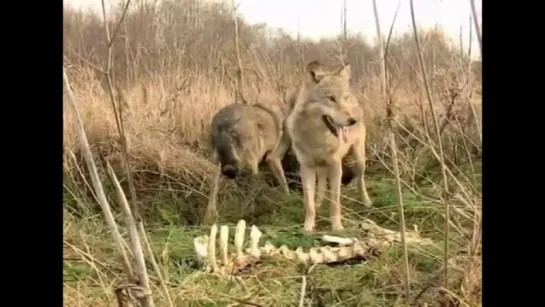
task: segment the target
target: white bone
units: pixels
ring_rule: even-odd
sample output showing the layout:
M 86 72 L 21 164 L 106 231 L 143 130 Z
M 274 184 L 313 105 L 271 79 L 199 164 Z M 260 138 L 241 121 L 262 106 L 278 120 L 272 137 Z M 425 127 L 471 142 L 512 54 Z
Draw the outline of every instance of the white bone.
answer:
M 286 258 L 286 259 L 291 260 L 295 260 L 295 256 L 291 251 L 286 245 L 282 245 L 278 250 L 279 254 Z
M 260 249 L 262 254 L 269 256 L 273 255 L 276 251 L 276 247 L 268 241 L 267 241 L 264 246 Z
M 235 232 L 235 237 L 234 241 L 236 252 L 236 257 L 239 259 L 243 257 L 242 247 L 244 242 L 244 238 L 245 234 L 246 224 L 245 220 L 241 219 L 237 224 Z
M 340 245 L 344 245 L 345 246 L 354 244 L 357 240 L 356 240 L 349 238 L 338 237 L 338 236 L 323 235 L 322 240 L 322 241 L 330 243 L 336 243 Z
M 229 229 L 225 225 L 220 227 L 219 247 L 221 256 L 221 266 L 216 257 L 216 244 L 218 227 L 215 223 L 211 228 L 209 236 L 204 235 L 195 238 L 193 244 L 198 258 L 205 264 L 207 272 L 223 275 L 227 275 L 235 269 L 252 263 L 264 256 L 279 256 L 285 259 L 297 261 L 305 265 L 343 261 L 360 256 L 364 256 L 372 249 L 381 249 L 387 247 L 400 240 L 400 233 L 385 229 L 370 220 L 365 220 L 360 227 L 368 231 L 365 240 L 360 242 L 357 238 L 347 238 L 325 235 L 321 238 L 324 242 L 339 243 L 339 247 L 324 246 L 311 248 L 306 254 L 301 246 L 292 251 L 285 245 L 277 248 L 269 242 L 265 243 L 263 247 L 258 246 L 263 233 L 253 224 L 250 231 L 250 246 L 243 251 L 246 223 L 243 219 L 236 224 L 235 237 L 235 246 L 236 252 L 234 258 L 229 259 L 228 248 Z M 410 243 L 430 244 L 434 241 L 430 239 L 423 239 L 419 237 L 417 226 L 413 225 L 415 232 L 408 232 L 409 236 L 407 238 Z
M 302 248 L 303 247 L 298 247 L 295 251 L 296 258 L 301 262 L 307 264 L 310 259 L 310 258 L 309 254 L 305 253 Z
M 356 246 L 352 246 L 354 247 L 350 249 L 344 248 L 339 249 L 338 253 L 337 254 L 337 258 L 340 259 L 347 259 L 352 258 L 352 252 Z
M 222 264 L 227 266 L 228 262 L 228 239 L 229 231 L 228 226 L 224 225 L 220 227 L 220 253 L 222 257 Z
M 194 241 L 194 248 L 197 255 L 200 260 L 204 262 L 207 256 L 208 252 L 208 242 L 209 240 L 207 235 L 203 235 L 205 236 L 200 236 L 195 238 Z
M 259 244 L 260 237 L 262 236 L 262 232 L 254 225 L 252 225 L 250 234 L 251 244 L 250 251 L 250 255 L 254 257 L 258 257 L 260 256 L 260 252 L 258 244 Z
M 325 247 L 321 247 L 320 250 L 324 258 L 324 261 L 327 262 L 334 262 L 339 260 L 336 253 L 334 252 L 330 246 L 323 246 Z
M 311 248 L 309 254 L 310 260 L 313 264 L 318 263 L 323 263 L 324 261 L 324 255 L 321 253 L 319 248 Z
M 213 272 L 217 272 L 218 268 L 216 260 L 216 244 L 217 230 L 217 226 L 215 223 L 211 228 L 210 233 L 210 237 L 208 247 L 208 263 L 211 267 Z

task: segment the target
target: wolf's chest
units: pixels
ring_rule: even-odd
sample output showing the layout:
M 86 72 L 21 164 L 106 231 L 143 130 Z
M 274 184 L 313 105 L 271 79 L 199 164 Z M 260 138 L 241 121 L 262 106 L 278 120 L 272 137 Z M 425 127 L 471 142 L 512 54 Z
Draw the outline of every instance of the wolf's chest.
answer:
M 296 141 L 294 140 L 292 145 L 297 156 L 308 163 L 317 166 L 325 166 L 330 164 L 334 161 L 340 160 L 346 153 L 349 147 L 341 143 L 339 139 L 334 137 L 330 138 L 326 136 L 321 139 L 300 139 Z

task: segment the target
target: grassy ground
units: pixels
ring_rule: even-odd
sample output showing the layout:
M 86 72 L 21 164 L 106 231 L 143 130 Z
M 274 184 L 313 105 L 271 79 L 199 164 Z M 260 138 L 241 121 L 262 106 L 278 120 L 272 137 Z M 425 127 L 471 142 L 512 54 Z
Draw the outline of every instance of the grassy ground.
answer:
M 65 8 L 63 30 L 65 70 L 74 93 L 90 146 L 109 160 L 124 187 L 127 183 L 119 154 L 119 136 L 112 106 L 112 97 L 122 105 L 124 130 L 131 170 L 135 177 L 137 197 L 156 259 L 168 281 L 168 291 L 176 306 L 294 306 L 300 301 L 302 277 L 306 269 L 287 262 L 265 261 L 236 280 L 221 280 L 203 273 L 195 263 L 192 239 L 209 230 L 199 225 L 209 189 L 208 181 L 212 168 L 207 149 L 210 120 L 216 111 L 233 101 L 238 59 L 233 45 L 232 14 L 217 1 L 141 1 L 129 11 L 112 46 L 107 41 L 101 18 L 95 14 Z M 446 189 L 431 147 L 438 152 L 437 136 L 428 103 L 412 32 L 392 38 L 388 51 L 389 93 L 397 108 L 399 164 L 404 182 L 403 198 L 408 229 L 417 224 L 422 236 L 432 238 L 435 244 L 426 248 L 409 246 L 411 297 L 414 306 L 477 306 L 481 305 L 480 244 L 470 252 L 474 234 L 479 234 L 480 207 L 481 87 L 480 61 L 470 61 L 466 55 L 466 46 L 454 47 L 439 29 L 421 32 L 421 42 L 434 109 L 439 123 L 448 172 Z M 308 61 L 318 60 L 328 65 L 350 63 L 353 73 L 352 86 L 364 109 L 369 157 L 367 183 L 375 207 L 367 210 L 357 201 L 354 184 L 343 188 L 343 212 L 346 231 L 359 236 L 358 221 L 367 216 L 382 227 L 399 230 L 394 175 L 387 169 L 392 166 L 385 122 L 387 114 L 379 66 L 380 52 L 361 37 L 351 35 L 343 42 L 335 38 L 317 41 L 293 39 L 269 28 L 255 27 L 239 19 L 240 54 L 245 67 L 244 96 L 251 103 L 258 101 L 285 115 L 287 105 L 282 98 L 297 85 Z M 75 128 L 76 116 L 66 108 L 64 114 L 64 306 L 116 306 L 113 289 L 125 278 L 118 255 L 100 209 L 93 195 Z M 395 246 L 381 255 L 362 263 L 333 267 L 320 264 L 307 274 L 306 299 L 310 306 L 398 306 L 402 301 L 403 260 L 401 246 Z M 221 224 L 234 225 L 241 218 L 258 226 L 272 243 L 308 247 L 314 244 L 314 237 L 301 235 L 303 208 L 300 191 L 285 195 L 263 181 L 251 186 L 242 177 L 240 182 L 231 182 L 221 185 L 218 202 Z M 449 283 L 443 283 L 445 204 L 450 204 L 450 242 L 448 251 Z M 112 54 L 116 93 L 111 96 L 103 76 L 95 67 L 106 67 L 109 49 Z M 169 306 L 150 265 L 153 296 L 157 306 Z M 99 166 L 102 183 L 115 213 L 117 198 L 103 168 Z M 328 231 L 328 205 L 319 209 L 318 231 Z M 121 21 L 121 12 L 109 10 L 113 20 L 110 30 Z M 350 46 L 340 59 L 340 45 Z M 455 303 L 448 303 L 447 297 L 455 297 Z M 125 224 L 118 215 L 119 225 Z
M 206 180 L 211 175 L 212 165 L 205 149 L 207 130 L 206 123 L 218 107 L 233 100 L 221 92 L 208 92 L 205 83 L 195 85 L 183 104 L 172 104 L 169 115 L 162 115 L 162 103 L 152 104 L 146 101 L 157 101 L 169 91 L 151 82 L 141 84 L 127 94 L 129 104 L 124 118 L 132 170 L 136 180 L 137 196 L 155 254 L 168 281 L 170 296 L 178 306 L 226 306 L 242 301 L 261 306 L 292 306 L 298 303 L 304 270 L 290 263 L 265 262 L 236 281 L 220 280 L 202 273 L 194 264 L 192 242 L 195 236 L 206 233 L 207 229 L 199 226 L 209 187 Z M 432 238 L 436 244 L 427 248 L 410 247 L 411 299 L 419 306 L 457 306 L 443 302 L 447 297 L 456 297 L 459 306 L 479 306 L 481 301 L 480 256 L 471 258 L 468 251 L 480 213 L 480 158 L 478 154 L 478 135 L 471 129 L 472 121 L 453 120 L 444 131 L 445 154 L 449 168 L 449 193 L 445 193 L 438 165 L 426 144 L 412 142 L 401 149 L 406 134 L 399 133 L 400 167 L 404 181 L 403 196 L 407 226 L 417 225 L 423 236 Z M 65 112 L 65 154 L 64 297 L 66 306 L 96 306 L 115 305 L 114 287 L 124 279 L 122 268 L 101 212 L 89 188 L 87 170 L 83 167 L 73 128 L 74 120 L 72 113 Z M 341 267 L 318 266 L 308 275 L 307 300 L 314 306 L 395 306 L 402 301 L 403 260 L 401 248 L 397 246 L 380 256 L 365 263 Z M 218 206 L 222 223 L 233 225 L 241 218 L 263 230 L 274 244 L 311 246 L 313 239 L 300 235 L 303 219 L 303 206 L 299 190 L 286 196 L 262 180 L 251 186 L 246 178 L 236 182 L 228 182 L 220 188 Z M 358 220 L 367 216 L 383 227 L 398 230 L 399 215 L 395 197 L 394 177 L 388 169 L 391 165 L 384 142 L 385 131 L 379 115 L 367 120 L 370 133 L 367 184 L 375 207 L 367 210 L 357 201 L 354 184 L 343 188 L 343 213 L 347 230 L 357 234 Z M 90 79 L 76 79 L 75 89 L 89 141 L 95 150 L 108 157 L 123 185 L 127 182 L 123 175 L 108 95 Z M 444 203 L 451 204 L 449 260 L 449 283 L 445 286 L 442 280 L 444 245 Z M 319 211 L 318 231 L 329 230 L 327 205 Z M 102 181 L 111 203 L 115 205 L 117 198 L 101 167 Z M 167 306 L 164 295 L 155 282 L 152 288 L 158 306 Z M 417 138 L 424 141 L 431 137 L 423 130 L 413 130 Z M 414 93 L 405 95 L 406 103 L 419 96 Z M 368 114 L 372 114 L 374 105 L 367 103 Z M 426 127 L 418 122 L 407 127 Z M 378 93 L 369 91 L 368 96 L 378 97 Z M 417 113 L 410 118 L 419 119 Z
M 299 302 L 302 277 L 308 268 L 303 268 L 286 261 L 266 261 L 246 272 L 238 281 L 221 279 L 204 274 L 195 262 L 192 239 L 208 231 L 207 227 L 183 226 L 179 215 L 189 206 L 185 197 L 167 198 L 164 193 L 148 203 L 157 218 L 147 226 L 155 255 L 168 282 L 170 295 L 176 306 L 225 306 L 236 303 L 263 306 L 293 306 Z M 80 203 L 75 211 L 72 206 L 66 206 L 65 215 L 64 293 L 66 306 L 102 306 L 115 303 L 113 289 L 124 277 L 112 240 L 101 214 L 89 205 Z M 308 274 L 306 299 L 313 306 L 395 306 L 404 293 L 402 286 L 403 270 L 401 246 L 395 246 L 388 251 L 364 263 L 339 266 L 318 265 Z M 220 204 L 221 224 L 233 225 L 242 217 L 251 224 L 255 223 L 265 234 L 265 239 L 278 246 L 285 243 L 290 247 L 303 246 L 307 248 L 313 245 L 314 236 L 306 236 L 301 233 L 303 210 L 301 195 L 296 191 L 287 196 L 265 184 L 245 196 L 241 193 L 228 193 L 232 202 Z M 445 298 L 440 292 L 444 246 L 443 235 L 444 221 L 442 207 L 407 189 L 404 193 L 407 225 L 418 225 L 422 235 L 434 239 L 434 245 L 426 247 L 409 246 L 409 257 L 411 280 L 411 295 L 417 306 L 427 302 L 432 307 Z M 351 185 L 345 189 L 343 204 L 345 223 L 348 232 L 358 235 L 357 221 L 364 217 L 370 218 L 383 227 L 398 230 L 398 209 L 394 201 L 395 188 L 391 176 L 376 173 L 367 180 L 375 208 L 367 210 L 355 198 L 355 187 Z M 454 232 L 450 245 L 450 253 L 454 259 L 451 265 L 449 288 L 459 289 L 462 281 L 468 278 L 466 249 L 468 241 Z M 319 210 L 318 233 L 329 230 L 327 217 L 328 205 L 323 205 Z M 166 306 L 166 301 L 159 287 L 154 282 L 153 290 L 157 306 Z M 479 293 L 465 293 L 465 299 L 479 299 Z M 236 183 L 228 183 L 225 189 L 233 189 Z M 72 193 L 65 198 L 74 200 Z M 477 303 L 467 302 L 473 307 Z

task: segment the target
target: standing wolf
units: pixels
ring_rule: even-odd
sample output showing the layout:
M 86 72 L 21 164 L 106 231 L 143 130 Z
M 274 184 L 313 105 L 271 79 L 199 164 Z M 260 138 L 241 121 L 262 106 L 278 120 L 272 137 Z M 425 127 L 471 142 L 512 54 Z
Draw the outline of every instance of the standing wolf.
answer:
M 258 174 L 260 161 L 265 161 L 283 190 L 288 193 L 288 187 L 282 166 L 282 157 L 273 156 L 268 154 L 274 149 L 282 134 L 282 123 L 279 117 L 270 109 L 260 104 L 253 104 L 233 103 L 219 110 L 212 119 L 210 136 L 214 161 L 220 166 L 213 179 L 212 188 L 204 219 L 207 223 L 217 215 L 216 199 L 220 173 L 230 179 L 234 179 L 242 168 L 249 167 L 254 175 Z
M 315 225 L 316 208 L 315 204 L 316 180 L 318 176 L 318 197 L 320 201 L 326 186 L 326 178 L 329 183 L 331 204 L 331 226 L 333 230 L 342 230 L 340 194 L 343 164 L 343 158 L 350 153 L 354 159 L 353 171 L 358 179 L 358 186 L 364 205 L 371 206 L 371 201 L 366 190 L 364 177 L 365 167 L 365 148 L 366 130 L 363 120 L 363 110 L 356 98 L 352 95 L 349 83 L 350 79 L 350 68 L 349 64 L 334 72 L 326 72 L 320 63 L 314 61 L 307 64 L 307 76 L 299 90 L 292 110 L 286 120 L 286 129 L 293 149 L 300 165 L 300 172 L 303 188 L 305 208 L 304 231 L 312 231 Z

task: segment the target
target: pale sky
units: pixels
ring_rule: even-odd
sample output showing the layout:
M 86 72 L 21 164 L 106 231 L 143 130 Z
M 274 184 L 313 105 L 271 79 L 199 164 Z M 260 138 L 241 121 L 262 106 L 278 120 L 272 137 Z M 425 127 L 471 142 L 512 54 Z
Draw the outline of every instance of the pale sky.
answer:
M 341 16 L 343 0 L 236 0 L 239 6 L 239 12 L 251 23 L 265 23 L 272 27 L 282 28 L 287 32 L 295 36 L 298 29 L 301 35 L 312 38 L 329 37 L 342 33 Z M 469 35 L 470 0 L 414 0 L 414 7 L 417 24 L 421 27 L 428 28 L 440 25 L 456 44 L 459 44 L 460 30 L 462 28 L 464 47 L 467 51 Z M 349 33 L 361 33 L 372 39 L 376 34 L 372 0 L 347 0 L 347 26 Z M 377 5 L 383 36 L 387 35 L 397 7 L 400 1 L 401 4 L 394 29 L 394 33 L 400 33 L 411 29 L 410 0 L 378 0 Z M 100 10 L 101 0 L 63 0 L 74 7 Z M 473 32 L 472 51 L 473 56 L 480 54 L 474 30 Z M 475 0 L 478 17 L 481 21 L 482 0 Z M 115 0 L 106 0 L 107 3 L 115 4 Z

